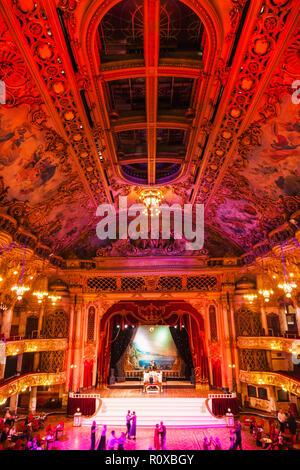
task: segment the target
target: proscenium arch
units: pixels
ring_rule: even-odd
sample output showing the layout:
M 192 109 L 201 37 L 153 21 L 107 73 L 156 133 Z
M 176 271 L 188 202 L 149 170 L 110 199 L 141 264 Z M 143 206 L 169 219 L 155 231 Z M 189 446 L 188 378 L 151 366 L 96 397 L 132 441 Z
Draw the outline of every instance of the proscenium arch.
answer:
M 98 387 L 106 387 L 109 373 L 111 333 L 114 319 L 125 318 L 129 325 L 150 324 L 156 324 L 172 326 L 178 325 L 184 325 L 188 332 L 196 380 L 196 386 L 208 388 L 208 370 L 207 355 L 204 338 L 204 320 L 201 314 L 191 305 L 184 301 L 166 301 L 154 300 L 150 301 L 143 300 L 139 301 L 120 301 L 110 307 L 100 320 L 100 332 L 98 360 Z M 163 314 L 143 315 L 142 310 L 152 309 L 157 311 L 162 310 Z
M 219 58 L 224 42 L 224 31 L 223 24 L 214 6 L 210 0 L 177 0 L 188 6 L 199 18 L 203 24 L 205 31 L 207 42 L 207 51 L 204 58 L 204 70 L 207 75 L 202 81 L 201 86 L 201 97 L 209 96 L 213 86 L 215 73 Z M 117 4 L 121 0 L 105 0 L 99 3 L 99 0 L 92 0 L 86 8 L 81 21 L 78 32 L 79 40 L 82 45 L 83 58 L 84 62 L 87 66 L 89 75 L 92 78 L 91 83 L 92 93 L 96 96 L 99 103 L 102 103 L 104 98 L 97 82 L 99 72 L 97 64 L 99 59 L 96 47 L 96 37 L 98 26 L 107 12 Z M 192 164 L 192 158 L 183 160 L 181 170 L 172 182 L 173 185 L 184 179 L 187 175 Z M 145 76 L 144 67 L 130 67 L 130 72 L 121 73 L 119 78 L 138 77 Z M 124 182 L 129 184 L 122 174 L 120 166 L 115 154 L 113 150 L 111 157 L 113 161 L 112 170 L 115 176 Z M 106 107 L 105 105 L 101 111 L 105 129 L 110 127 L 110 121 Z M 205 105 L 201 111 L 200 121 L 204 118 L 206 111 Z M 190 76 L 187 72 L 186 77 Z

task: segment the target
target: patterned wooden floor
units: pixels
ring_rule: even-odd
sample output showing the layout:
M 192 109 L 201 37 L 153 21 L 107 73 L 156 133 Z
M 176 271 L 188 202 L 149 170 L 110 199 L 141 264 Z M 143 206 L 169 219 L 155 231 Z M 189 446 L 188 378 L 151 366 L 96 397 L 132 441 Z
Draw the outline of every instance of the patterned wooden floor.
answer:
M 229 428 L 223 428 L 219 429 L 215 428 L 195 429 L 167 429 L 167 450 L 202 450 L 203 440 L 205 436 L 219 437 L 225 451 L 229 446 Z M 65 419 L 65 430 L 64 435 L 59 438 L 52 447 L 53 450 L 90 450 L 90 428 L 85 426 L 81 427 L 73 427 L 73 419 Z M 139 428 L 137 424 L 137 441 L 126 441 L 125 450 L 147 450 L 153 446 L 153 440 L 154 430 L 145 428 Z M 246 450 L 259 450 L 256 446 L 254 438 L 249 432 L 248 428 L 242 431 L 243 448 Z M 49 417 L 47 422 L 51 422 L 57 424 L 61 419 L 61 417 Z M 117 438 L 125 428 L 125 424 L 123 428 L 113 428 L 116 432 Z M 100 430 L 97 435 L 96 446 L 100 437 Z M 112 429 L 108 428 L 107 437 Z

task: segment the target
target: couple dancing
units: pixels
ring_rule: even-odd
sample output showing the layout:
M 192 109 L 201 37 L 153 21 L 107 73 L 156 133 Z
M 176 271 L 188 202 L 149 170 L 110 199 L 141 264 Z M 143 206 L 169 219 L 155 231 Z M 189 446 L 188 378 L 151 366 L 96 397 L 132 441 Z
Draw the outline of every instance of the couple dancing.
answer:
M 154 449 L 157 450 L 166 450 L 166 426 L 162 423 L 164 422 L 160 422 L 160 426 L 159 424 L 156 424 L 154 435 Z
M 132 412 L 132 416 L 130 410 L 128 410 L 128 412 L 126 416 L 126 424 L 127 430 L 126 435 L 128 438 L 129 439 L 133 438 L 133 440 L 136 440 L 136 416 L 135 411 Z

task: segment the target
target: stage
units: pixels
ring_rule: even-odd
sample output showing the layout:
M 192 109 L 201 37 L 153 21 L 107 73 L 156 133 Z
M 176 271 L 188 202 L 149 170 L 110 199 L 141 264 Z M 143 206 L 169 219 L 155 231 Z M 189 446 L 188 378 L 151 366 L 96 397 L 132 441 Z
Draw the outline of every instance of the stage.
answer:
M 160 394 L 147 394 L 135 389 L 126 390 L 128 389 L 118 390 L 102 390 L 96 400 L 96 411 L 94 415 L 89 417 L 82 418 L 82 426 L 90 426 L 94 420 L 99 425 L 105 424 L 109 426 L 120 426 L 124 425 L 126 415 L 128 410 L 136 412 L 138 425 L 144 427 L 153 427 L 162 420 L 168 427 L 190 428 L 211 427 L 226 427 L 226 422 L 225 418 L 218 418 L 212 414 L 212 400 L 204 393 L 196 390 L 172 389 Z

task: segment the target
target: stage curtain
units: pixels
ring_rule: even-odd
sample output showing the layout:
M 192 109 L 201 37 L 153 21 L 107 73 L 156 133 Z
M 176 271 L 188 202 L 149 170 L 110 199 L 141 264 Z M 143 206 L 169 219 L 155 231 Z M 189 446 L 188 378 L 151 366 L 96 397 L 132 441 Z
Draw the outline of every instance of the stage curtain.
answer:
M 189 316 L 184 316 L 184 323 L 186 326 L 187 332 L 189 336 L 189 342 L 192 356 L 196 379 L 196 383 L 207 383 L 209 375 L 208 364 L 208 360 L 204 345 L 204 332 L 199 327 L 199 326 L 193 317 Z
M 218 388 L 221 388 L 222 386 L 222 381 L 221 364 L 220 360 L 215 360 L 217 361 L 212 361 L 212 373 L 213 385 Z
M 92 386 L 93 368 L 93 360 L 85 360 L 84 363 L 84 377 L 83 388 L 91 388 Z
M 110 359 L 110 369 L 115 369 L 119 360 L 120 360 L 122 356 L 125 352 L 132 338 L 134 330 L 131 326 L 123 329 L 119 327 L 118 329 L 116 325 L 113 328 L 111 348 Z
M 191 354 L 188 335 L 186 329 L 179 330 L 181 328 L 170 327 L 170 332 L 176 347 L 181 357 L 185 363 L 185 377 L 189 379 L 190 378 L 193 366 L 193 362 Z
M 78 407 L 83 415 L 89 416 L 93 415 L 95 413 L 96 405 L 96 399 L 94 398 L 69 398 L 68 400 L 67 413 L 68 415 L 72 415 L 77 412 Z
M 213 398 L 212 401 L 212 413 L 217 416 L 221 416 L 225 415 L 228 411 L 229 408 L 234 415 L 238 414 L 239 410 L 238 403 L 238 399 L 236 398 Z

